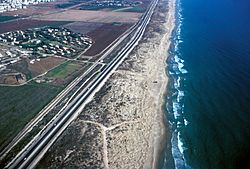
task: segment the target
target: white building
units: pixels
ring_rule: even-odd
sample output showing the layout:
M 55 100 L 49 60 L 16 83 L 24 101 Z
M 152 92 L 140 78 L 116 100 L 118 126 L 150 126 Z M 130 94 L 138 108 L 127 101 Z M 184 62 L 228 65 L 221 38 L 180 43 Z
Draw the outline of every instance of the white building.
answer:
M 35 4 L 45 2 L 50 2 L 54 0 L 0 0 L 0 13 L 7 11 L 11 11 L 22 8 L 26 8 L 27 5 L 31 4 Z

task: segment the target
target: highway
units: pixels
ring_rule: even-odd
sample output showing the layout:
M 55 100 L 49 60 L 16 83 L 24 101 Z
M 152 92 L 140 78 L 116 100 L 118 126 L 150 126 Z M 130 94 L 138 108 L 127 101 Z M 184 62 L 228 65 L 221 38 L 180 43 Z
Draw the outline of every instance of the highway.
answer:
M 26 168 L 33 168 L 46 152 L 55 141 L 66 128 L 78 115 L 86 104 L 91 98 L 103 85 L 113 72 L 123 61 L 134 48 L 136 46 L 143 35 L 153 13 L 154 9 L 157 4 L 158 0 L 153 0 L 150 6 L 141 19 L 138 23 L 135 29 L 129 42 L 125 46 L 124 48 L 120 50 L 116 57 L 101 71 L 99 73 L 75 98 L 69 103 L 61 113 L 54 117 L 53 121 L 48 124 L 46 129 L 38 135 L 4 168 L 16 169 L 17 168 L 21 169 Z
M 62 91 L 46 106 L 25 126 L 23 130 L 19 132 L 15 138 L 0 152 L 0 160 L 4 159 L 7 154 L 33 129 L 34 125 L 35 126 L 54 108 L 56 107 L 56 105 L 60 103 L 85 77 L 100 64 L 101 60 L 102 60 L 106 57 L 119 45 L 138 27 L 139 23 L 140 22 L 138 22 L 121 35 L 120 37 L 113 42 L 105 49 L 99 54 L 97 54 L 102 56 L 96 61 L 94 63 L 85 73 L 75 79 Z M 77 58 L 81 56 L 83 54 L 81 53 Z M 68 9 L 68 8 L 64 9 L 62 10 L 64 11 Z
M 62 91 L 46 106 L 40 111 L 34 119 L 26 125 L 22 131 L 18 133 L 18 134 L 0 153 L 0 160 L 2 160 L 14 147 L 16 145 L 33 129 L 33 127 L 37 125 L 50 111 L 68 95 L 80 82 L 100 64 L 101 60 L 102 60 L 110 54 L 117 46 L 121 44 L 123 40 L 129 36 L 135 29 L 137 27 L 138 23 L 134 25 L 131 28 L 123 34 L 116 40 L 105 49 L 101 52 L 102 54 L 100 58 L 96 61 L 94 63 L 89 69 L 80 76 L 75 79 Z M 83 54 L 81 53 L 77 58 L 81 56 Z

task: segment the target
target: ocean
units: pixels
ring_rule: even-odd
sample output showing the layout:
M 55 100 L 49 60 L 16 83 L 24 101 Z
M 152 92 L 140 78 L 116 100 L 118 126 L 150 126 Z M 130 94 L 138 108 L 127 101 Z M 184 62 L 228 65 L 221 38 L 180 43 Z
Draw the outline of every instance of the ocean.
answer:
M 169 52 L 167 72 L 170 80 L 168 86 L 166 100 L 166 111 L 167 123 L 170 127 L 171 133 L 171 148 L 166 148 L 166 152 L 162 156 L 163 160 L 160 163 L 161 169 L 175 168 L 180 169 L 192 168 L 197 169 L 233 169 L 250 168 L 250 1 L 246 0 L 177 0 L 176 9 L 176 26 L 172 36 L 172 43 Z

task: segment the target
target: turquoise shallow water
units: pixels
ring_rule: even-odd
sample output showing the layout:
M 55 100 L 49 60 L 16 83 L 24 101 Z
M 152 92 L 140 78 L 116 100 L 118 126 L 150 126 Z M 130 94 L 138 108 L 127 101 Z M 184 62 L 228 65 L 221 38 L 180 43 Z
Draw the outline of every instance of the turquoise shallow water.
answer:
M 166 100 L 167 119 L 170 126 L 172 134 L 171 145 L 171 152 L 173 160 L 165 159 L 171 157 L 168 155 L 163 156 L 164 160 L 162 169 L 168 168 L 227 169 L 250 168 L 250 78 L 250 1 L 244 0 L 177 0 L 176 19 L 176 27 L 172 37 L 172 45 L 170 51 L 170 56 L 167 61 L 168 65 L 167 71 L 170 78 Z

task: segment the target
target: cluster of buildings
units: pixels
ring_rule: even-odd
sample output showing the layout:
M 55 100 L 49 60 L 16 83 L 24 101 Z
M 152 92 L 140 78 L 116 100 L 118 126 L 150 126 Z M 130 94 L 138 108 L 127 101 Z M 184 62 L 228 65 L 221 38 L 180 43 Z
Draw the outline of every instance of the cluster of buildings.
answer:
M 13 64 L 19 61 L 23 57 L 28 57 L 30 53 L 27 51 L 21 49 L 17 47 L 13 46 L 12 47 L 0 45 L 0 72 L 5 69 L 7 68 L 5 67 L 11 64 Z
M 117 0 L 110 0 L 98 1 L 99 0 L 95 1 L 91 3 L 90 2 L 91 6 L 99 7 L 110 8 L 128 7 L 133 7 L 138 5 L 142 3 L 138 1 L 133 1 Z
M 68 58 L 73 58 L 77 56 L 81 52 L 85 50 L 90 47 L 93 42 L 90 38 L 84 35 L 72 32 L 65 28 L 59 28 L 46 27 L 42 28 L 39 28 L 9 32 L 0 35 L 0 72 L 6 69 L 7 66 L 15 63 L 19 61 L 23 58 L 26 58 L 39 60 L 39 58 L 43 58 L 53 56 L 58 56 Z
M 42 58 L 52 56 L 60 56 L 69 58 L 73 58 L 82 51 L 91 46 L 92 40 L 84 35 L 75 33 L 65 28 L 58 28 L 47 27 L 43 28 L 30 29 L 22 31 L 23 30 L 12 32 L 8 32 L 0 35 L 0 43 L 10 46 L 15 47 L 19 47 L 20 51 L 16 49 L 13 51 L 19 51 L 18 53 L 23 55 L 25 50 L 26 57 L 33 58 Z M 6 57 L 10 58 L 15 58 L 19 54 L 14 54 L 12 50 L 4 52 Z
M 45 43 L 45 41 L 43 41 L 44 44 L 38 48 L 39 51 L 45 53 L 53 54 L 59 56 L 70 58 L 73 58 L 80 52 L 91 46 L 92 42 L 92 40 L 84 35 L 80 34 L 74 33 L 65 28 L 45 28 L 47 29 L 43 29 L 40 33 L 40 37 L 42 34 L 45 38 L 54 43 Z
M 0 0 L 0 13 L 7 11 L 11 11 L 16 10 L 22 8 L 26 8 L 27 5 L 32 4 L 36 4 L 44 2 L 50 2 L 54 0 Z

